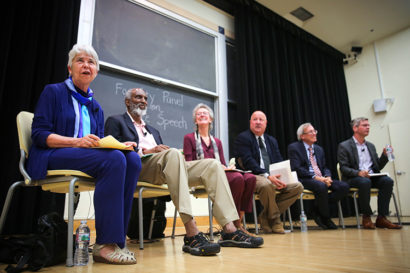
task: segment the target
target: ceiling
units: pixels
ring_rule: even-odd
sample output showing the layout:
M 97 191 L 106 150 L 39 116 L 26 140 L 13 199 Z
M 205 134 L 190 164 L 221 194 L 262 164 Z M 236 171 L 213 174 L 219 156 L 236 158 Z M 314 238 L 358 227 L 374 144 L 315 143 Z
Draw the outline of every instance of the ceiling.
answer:
M 410 0 L 256 0 L 256 1 L 297 25 L 343 53 L 349 53 L 352 46 L 364 46 L 375 41 L 404 29 L 410 26 Z M 289 13 L 300 7 L 302 7 L 315 16 L 303 22 Z

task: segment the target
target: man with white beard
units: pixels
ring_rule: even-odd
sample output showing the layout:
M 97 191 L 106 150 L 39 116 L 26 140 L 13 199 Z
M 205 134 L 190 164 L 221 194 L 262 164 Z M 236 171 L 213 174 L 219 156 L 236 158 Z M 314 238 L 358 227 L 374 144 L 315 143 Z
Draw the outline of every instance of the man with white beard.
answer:
M 181 152 L 177 149 L 164 145 L 161 136 L 157 130 L 144 122 L 142 118 L 147 112 L 147 94 L 142 88 L 135 88 L 127 91 L 125 95 L 125 104 L 127 108 L 127 112 L 123 114 L 109 117 L 105 124 L 105 135 L 111 135 L 120 141 L 133 141 L 138 144 L 136 151 L 141 157 L 142 169 L 138 180 L 156 184 L 167 184 L 170 191 L 171 198 L 178 211 L 186 229 L 186 234 L 184 241 L 183 251 L 195 255 L 212 255 L 220 252 L 220 246 L 257 247 L 263 244 L 263 238 L 250 236 L 234 226 L 233 221 L 239 219 L 226 176 L 220 162 L 214 159 L 205 159 L 186 162 Z M 213 202 L 213 215 L 223 228 L 222 237 L 218 244 L 209 242 L 207 238 L 199 231 L 193 218 L 190 199 L 189 188 L 203 184 Z M 147 154 L 151 156 L 142 157 Z

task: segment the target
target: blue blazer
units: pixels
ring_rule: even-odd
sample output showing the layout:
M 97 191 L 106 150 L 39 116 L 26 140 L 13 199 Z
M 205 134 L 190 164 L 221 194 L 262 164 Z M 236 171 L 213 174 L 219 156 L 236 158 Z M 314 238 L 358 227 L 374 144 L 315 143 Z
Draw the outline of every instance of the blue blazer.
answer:
M 251 170 L 255 174 L 261 174 L 266 172 L 264 169 L 260 168 L 260 152 L 258 143 L 254 134 L 248 129 L 237 136 L 234 142 L 234 152 L 237 163 L 242 162 L 237 166 L 245 170 Z M 270 161 L 270 164 L 279 162 L 283 160 L 279 150 L 277 141 L 274 137 L 267 134 L 263 134 L 266 146 Z
M 296 171 L 299 179 L 305 179 L 312 178 L 314 174 L 309 171 L 310 160 L 307 155 L 305 147 L 302 141 L 292 142 L 288 147 L 288 158 L 289 156 L 292 171 Z M 318 145 L 314 144 L 313 147 L 313 152 L 316 158 L 316 162 L 323 176 L 331 176 L 331 172 L 326 166 L 325 156 L 322 148 Z
M 139 138 L 138 134 L 135 129 L 135 127 L 131 119 L 127 113 L 123 113 L 125 114 L 119 115 L 111 116 L 107 118 L 105 125 L 105 135 L 111 135 L 119 141 L 121 142 L 130 141 L 135 141 L 138 145 L 135 151 L 138 151 L 139 142 Z M 163 143 L 162 139 L 158 130 L 151 126 L 146 123 L 146 130 L 151 134 L 152 134 L 155 140 L 158 145 Z
M 47 137 L 51 134 L 57 134 L 62 136 L 73 137 L 75 124 L 75 113 L 71 93 L 66 84 L 63 82 L 61 83 L 46 85 L 38 101 L 34 115 L 32 126 L 32 144 L 27 163 L 27 171 L 33 179 L 40 179 L 45 178 L 47 172 L 48 162 L 48 158 L 51 152 L 57 148 L 49 148 L 46 143 Z M 104 137 L 104 117 L 102 108 L 94 98 L 91 104 L 87 106 L 90 116 L 91 133 L 96 135 L 101 138 Z

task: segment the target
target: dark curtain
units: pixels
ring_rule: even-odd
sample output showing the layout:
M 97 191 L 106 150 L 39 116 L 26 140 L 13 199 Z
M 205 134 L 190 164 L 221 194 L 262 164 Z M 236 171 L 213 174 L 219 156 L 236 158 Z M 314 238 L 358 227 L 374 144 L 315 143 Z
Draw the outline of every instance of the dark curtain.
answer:
M 38 98 L 45 85 L 49 83 L 61 82 L 68 76 L 67 67 L 68 51 L 76 43 L 81 0 L 41 0 L 39 1 L 28 1 L 23 3 L 18 1 L 9 1 L 7 5 L 3 5 L 0 18 L 2 29 L 2 41 L 0 47 L 0 114 L 2 122 L 1 128 L 2 158 L 0 186 L 0 206 L 3 207 L 4 202 L 8 188 L 13 182 L 23 180 L 18 170 L 19 150 L 16 123 L 16 115 L 23 110 L 33 112 Z M 35 231 L 37 218 L 45 213 L 56 211 L 62 215 L 64 210 L 64 194 L 55 194 L 44 192 L 37 188 L 24 188 L 18 190 L 14 196 L 6 222 L 4 234 L 28 233 Z
M 249 119 L 252 112 L 256 110 L 263 110 L 267 116 L 268 122 L 267 132 L 277 138 L 282 155 L 287 158 L 287 145 L 296 140 L 296 131 L 299 125 L 305 122 L 311 122 L 318 131 L 318 144 L 325 148 L 328 166 L 332 171 L 334 177 L 336 177 L 336 155 L 338 143 L 351 136 L 350 122 L 350 112 L 343 66 L 343 54 L 267 9 L 261 5 L 254 2 L 249 2 L 235 5 L 235 41 L 237 49 L 237 80 L 239 81 L 238 92 L 241 125 L 244 130 L 249 127 Z
M 336 166 L 337 162 L 337 147 L 339 143 L 353 135 L 349 125 L 350 117 L 349 104 L 343 66 L 343 54 L 270 10 L 252 0 L 205 0 L 235 16 L 235 54 L 234 59 L 235 83 L 227 86 L 235 86 L 234 95 L 237 104 L 230 107 L 229 117 L 230 123 L 230 135 L 234 129 L 235 133 L 248 129 L 250 116 L 254 110 L 262 110 L 266 114 L 268 121 L 267 133 L 277 138 L 282 156 L 287 159 L 287 145 L 297 140 L 296 131 L 300 124 L 310 121 L 318 131 L 318 144 L 324 148 L 328 167 L 332 171 L 333 177 L 337 178 Z M 343 204 L 346 215 L 352 214 L 351 201 L 345 200 Z M 336 206 L 332 206 L 331 211 L 333 216 L 337 215 Z M 235 122 L 235 126 L 231 126 L 231 122 Z M 230 136 L 231 141 L 236 137 Z

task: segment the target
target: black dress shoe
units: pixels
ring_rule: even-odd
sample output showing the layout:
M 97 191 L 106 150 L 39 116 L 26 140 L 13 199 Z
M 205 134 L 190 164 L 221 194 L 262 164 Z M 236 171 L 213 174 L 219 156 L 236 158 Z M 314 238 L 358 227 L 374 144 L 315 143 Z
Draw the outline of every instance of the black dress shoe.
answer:
M 321 217 L 317 214 L 316 213 L 313 217 L 314 220 L 317 225 L 323 229 L 328 229 L 328 227 L 323 221 Z
M 325 219 L 323 219 L 324 224 L 326 225 L 328 229 L 338 229 L 337 225 L 335 225 L 335 223 L 329 218 Z

